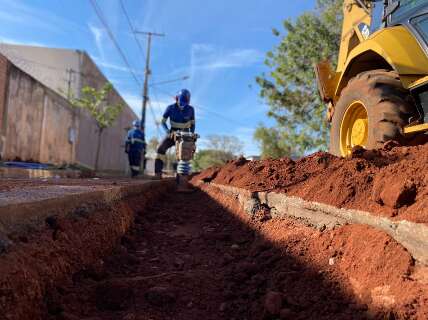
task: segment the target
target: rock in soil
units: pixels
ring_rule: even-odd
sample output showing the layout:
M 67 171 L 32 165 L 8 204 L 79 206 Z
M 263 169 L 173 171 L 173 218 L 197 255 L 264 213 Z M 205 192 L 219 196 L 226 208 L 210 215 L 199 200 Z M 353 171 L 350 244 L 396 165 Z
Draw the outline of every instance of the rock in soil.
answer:
M 160 307 L 165 306 L 172 304 L 176 301 L 176 295 L 172 289 L 167 287 L 152 287 L 146 292 L 145 296 L 148 302 L 153 305 L 156 306 Z
M 118 280 L 107 280 L 97 286 L 95 291 L 97 308 L 100 310 L 109 310 L 113 311 L 126 309 L 127 305 L 128 307 L 132 301 L 133 297 L 133 290 L 126 282 Z
M 272 315 L 277 315 L 281 312 L 283 298 L 282 294 L 278 292 L 271 291 L 266 294 L 266 296 L 264 302 L 264 307 L 267 312 Z

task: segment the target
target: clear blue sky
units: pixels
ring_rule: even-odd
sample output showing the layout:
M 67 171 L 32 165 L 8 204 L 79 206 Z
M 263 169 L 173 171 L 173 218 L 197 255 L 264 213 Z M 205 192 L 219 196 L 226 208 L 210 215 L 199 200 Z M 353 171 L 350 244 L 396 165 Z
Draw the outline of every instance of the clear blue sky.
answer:
M 238 136 L 244 143 L 246 155 L 257 154 L 259 150 L 252 139 L 253 131 L 260 122 L 271 123 L 266 116 L 267 108 L 258 96 L 258 88 L 253 79 L 266 69 L 263 62 L 265 55 L 279 40 L 272 35 L 272 27 L 280 28 L 282 20 L 292 18 L 315 6 L 314 0 L 123 0 L 132 22 L 137 30 L 162 32 L 166 34 L 166 38 L 155 38 L 152 49 L 152 83 L 169 80 L 184 76 L 190 76 L 189 80 L 150 88 L 150 98 L 156 118 L 160 118 L 163 110 L 172 101 L 172 95 L 182 87 L 190 89 L 197 116 L 197 131 L 204 137 L 210 134 L 225 134 Z M 95 13 L 89 0 L 0 0 L 1 9 L 0 16 L 0 41 L 86 50 L 138 115 L 141 111 L 141 89 L 127 72 L 124 64 Z M 133 68 L 141 78 L 145 59 L 136 44 L 121 8 L 119 0 L 97 0 L 100 7 Z M 158 135 L 150 110 L 147 115 L 149 137 Z M 141 36 L 141 45 L 144 49 L 147 41 Z

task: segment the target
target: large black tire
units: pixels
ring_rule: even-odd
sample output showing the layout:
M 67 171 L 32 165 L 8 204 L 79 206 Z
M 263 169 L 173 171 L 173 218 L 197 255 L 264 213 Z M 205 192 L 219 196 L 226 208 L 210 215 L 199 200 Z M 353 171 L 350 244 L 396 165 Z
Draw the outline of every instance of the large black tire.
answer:
M 342 121 L 348 108 L 355 102 L 360 101 L 363 103 L 366 109 L 368 118 L 368 131 L 366 149 L 379 149 L 387 140 L 395 140 L 403 144 L 407 143 L 403 133 L 403 127 L 409 123 L 409 119 L 416 111 L 413 100 L 408 91 L 404 89 L 397 73 L 393 71 L 383 70 L 374 70 L 372 71 L 364 72 L 351 79 L 348 84 L 343 90 L 339 100 L 335 107 L 331 125 L 330 142 L 330 153 L 339 156 L 346 156 L 341 152 L 340 143 L 340 134 Z

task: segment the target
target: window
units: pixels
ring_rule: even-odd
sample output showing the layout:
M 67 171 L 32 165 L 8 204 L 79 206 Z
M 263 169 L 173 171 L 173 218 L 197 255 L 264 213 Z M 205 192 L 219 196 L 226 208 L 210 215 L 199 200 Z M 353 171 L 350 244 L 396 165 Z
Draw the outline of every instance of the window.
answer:
M 383 2 L 373 2 L 372 7 L 373 5 L 372 14 L 372 19 L 370 29 L 370 33 L 374 33 L 376 31 L 381 28 L 383 15 L 384 9 L 383 11 L 384 6 Z
M 413 19 L 411 21 L 412 24 L 424 39 L 427 44 L 428 44 L 428 14 L 426 14 Z
M 400 0 L 399 3 L 399 7 L 394 11 L 392 15 L 392 19 L 395 21 L 399 21 L 406 18 L 412 11 L 420 6 L 425 5 L 423 4 L 427 5 L 427 0 Z M 397 3 L 398 0 L 393 1 Z

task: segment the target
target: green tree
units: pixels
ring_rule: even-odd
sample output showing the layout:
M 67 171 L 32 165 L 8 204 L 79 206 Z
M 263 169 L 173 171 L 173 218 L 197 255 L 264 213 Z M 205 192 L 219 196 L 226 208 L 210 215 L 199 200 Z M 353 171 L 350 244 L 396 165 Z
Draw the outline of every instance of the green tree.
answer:
M 192 162 L 193 170 L 198 171 L 214 166 L 220 166 L 224 164 L 228 161 L 235 159 L 242 154 L 243 148 L 243 143 L 237 138 L 233 136 L 221 135 L 211 135 L 207 137 L 206 148 L 197 152 L 196 153 Z
M 192 166 L 194 171 L 200 171 L 213 166 L 220 166 L 224 164 L 228 161 L 236 158 L 236 156 L 230 153 L 221 150 L 205 149 L 196 153 L 192 162 Z
M 109 104 L 108 99 L 110 93 L 113 89 L 112 83 L 107 83 L 100 89 L 98 89 L 88 86 L 83 87 L 81 91 L 81 98 L 71 98 L 70 100 L 73 107 L 87 110 L 92 117 L 96 122 L 98 129 L 98 142 L 96 151 L 95 170 L 98 170 L 100 149 L 101 145 L 101 137 L 104 130 L 113 125 L 113 124 L 122 111 L 124 106 L 121 104 Z
M 243 151 L 244 144 L 238 138 L 234 136 L 222 135 L 218 135 L 212 134 L 214 135 L 208 135 L 206 145 L 207 145 L 207 149 L 217 150 L 221 150 L 227 153 L 229 153 L 235 155 L 240 155 Z
M 261 126 L 255 131 L 254 138 L 260 143 L 261 151 L 261 156 L 264 158 L 270 157 L 275 158 L 279 158 L 285 155 L 291 156 L 296 153 L 287 142 L 281 131 L 275 128 L 268 128 Z
M 328 128 L 325 118 L 326 109 L 319 96 L 315 74 L 313 66 L 318 62 L 328 58 L 332 61 L 337 61 L 337 55 L 339 50 L 343 0 L 318 0 L 316 12 L 307 12 L 298 17 L 295 21 L 287 20 L 283 22 L 284 31 L 273 30 L 274 35 L 279 38 L 279 44 L 272 51 L 268 52 L 265 63 L 271 71 L 267 74 L 263 74 L 255 79 L 261 88 L 260 95 L 269 105 L 268 116 L 276 120 L 276 126 L 271 128 L 266 127 L 262 124 L 256 129 L 255 138 L 259 143 L 264 157 L 299 156 L 315 149 L 326 149 L 328 137 Z

